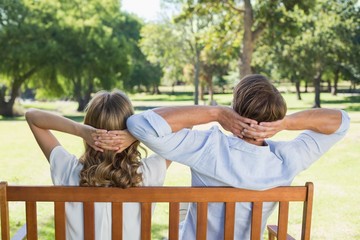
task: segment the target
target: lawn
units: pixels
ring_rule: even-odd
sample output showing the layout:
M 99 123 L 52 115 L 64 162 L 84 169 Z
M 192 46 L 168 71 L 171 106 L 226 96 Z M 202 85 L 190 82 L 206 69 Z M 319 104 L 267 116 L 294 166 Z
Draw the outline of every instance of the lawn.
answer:
M 351 117 L 351 127 L 346 137 L 334 147 L 309 169 L 300 174 L 294 181 L 294 185 L 303 185 L 307 180 L 315 183 L 315 199 L 313 212 L 312 239 L 360 239 L 360 208 L 357 202 L 360 197 L 360 180 L 359 176 L 360 168 L 360 111 L 360 97 L 341 94 L 336 97 L 326 94 L 322 94 L 322 107 L 330 107 L 346 109 Z M 4 180 L 12 184 L 33 185 L 37 184 L 41 185 L 52 184 L 49 172 L 49 166 L 36 143 L 23 117 L 15 119 L 0 119 L 0 180 Z M 188 105 L 193 103 L 191 94 L 184 93 L 177 95 L 166 95 L 152 96 L 140 94 L 131 95 L 136 111 L 139 112 L 153 107 L 169 105 Z M 75 113 L 76 103 L 70 102 L 23 102 L 22 107 L 36 107 L 55 111 L 77 120 L 81 121 L 81 114 Z M 188 168 L 173 162 L 168 171 L 165 185 L 190 185 L 190 174 Z M 165 204 L 158 204 L 154 214 L 153 239 L 161 239 L 165 233 L 167 221 L 167 210 Z M 51 228 L 53 224 L 48 213 L 53 206 L 43 203 L 39 208 L 40 217 L 38 218 L 40 222 L 39 229 L 41 235 L 40 239 L 53 239 Z M 313 94 L 302 94 L 303 101 L 296 100 L 295 95 L 290 93 L 285 93 L 284 96 L 288 104 L 289 112 L 310 108 L 313 101 Z M 56 133 L 63 145 L 71 152 L 78 156 L 82 153 L 82 140 L 78 138 L 64 134 Z M 24 206 L 12 203 L 10 212 L 15 212 L 11 217 L 11 227 L 12 233 L 24 223 L 24 217 L 19 214 L 24 212 Z M 296 234 L 299 224 L 299 218 L 294 214 L 290 214 L 290 232 L 298 238 Z M 215 95 L 216 101 L 220 104 L 230 104 L 232 95 L 227 94 Z M 274 138 L 283 140 L 293 138 L 298 133 L 294 132 L 283 132 Z M 291 207 L 291 212 L 296 213 L 300 206 Z M 203 129 L 210 126 L 204 125 L 197 128 Z

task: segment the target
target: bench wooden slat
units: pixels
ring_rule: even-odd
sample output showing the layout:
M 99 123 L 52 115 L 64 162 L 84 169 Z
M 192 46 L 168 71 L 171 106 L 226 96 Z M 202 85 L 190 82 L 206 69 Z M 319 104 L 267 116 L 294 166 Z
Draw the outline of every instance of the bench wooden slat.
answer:
M 302 228 L 302 234 L 301 239 L 304 240 L 310 240 L 311 222 L 312 211 L 313 201 L 314 188 L 313 183 L 309 182 L 307 182 L 305 186 L 306 186 L 306 201 L 304 201 L 303 209 Z
M 252 210 L 251 225 L 251 238 L 252 240 L 256 240 L 261 238 L 261 230 L 262 216 L 262 212 L 263 202 L 253 202 Z
M 230 202 L 225 204 L 225 215 L 224 234 L 224 239 L 234 239 L 234 233 L 235 215 L 235 209 L 236 203 L 234 202 Z
M 169 202 L 169 230 L 168 237 L 169 235 L 169 240 L 178 240 L 179 238 L 179 218 L 180 204 L 176 202 L 176 203 L 171 202 L 170 204 Z
M 92 202 L 84 202 L 83 204 L 84 222 L 84 239 L 87 240 L 94 240 L 95 238 L 95 224 L 94 203 Z
M 32 202 L 26 202 L 26 213 L 27 231 L 27 239 L 30 240 L 36 240 L 38 239 L 37 234 L 37 213 L 36 202 L 30 201 Z
M 197 205 L 197 223 L 196 232 L 197 240 L 206 240 L 207 236 L 207 217 L 208 203 L 206 202 L 198 202 Z
M 117 240 L 122 240 L 123 228 L 123 204 L 121 203 L 112 203 L 112 239 Z
M 289 202 L 287 202 L 281 201 L 279 204 L 279 211 L 278 222 L 279 230 L 277 234 L 278 234 L 278 240 L 286 240 L 287 236 L 288 219 L 289 213 Z
M 151 203 L 145 202 L 147 203 L 141 203 L 141 239 L 144 240 L 150 240 L 151 238 Z
M 267 202 L 290 201 L 305 201 L 307 194 L 305 187 L 280 187 L 264 191 L 260 191 L 221 187 L 208 187 L 204 188 L 194 187 L 140 187 L 124 189 L 110 188 L 92 187 L 40 186 L 35 187 L 27 186 L 7 186 L 7 197 L 8 201 L 15 201 L 19 200 L 26 201 L 50 201 L 79 202 L 108 202 L 110 198 L 112 202 L 202 202 L 234 202 L 234 198 L 238 202 L 253 202 L 260 201 Z M 154 197 L 154 192 L 158 193 Z M 37 194 L 32 193 L 36 190 Z
M 65 225 L 66 221 L 65 214 L 65 202 L 55 202 L 54 205 L 54 215 L 55 233 L 55 239 L 58 240 L 65 240 L 66 236 L 66 229 Z
M 276 225 L 267 225 L 268 235 L 268 240 L 274 240 L 277 235 L 278 231 L 278 226 Z M 288 234 L 287 233 L 286 240 L 297 240 L 291 236 Z
M 9 216 L 9 212 L 7 198 L 7 183 L 5 182 L 1 182 L 0 185 L 0 200 L 1 220 L 1 239 L 4 240 L 10 240 L 10 235 Z

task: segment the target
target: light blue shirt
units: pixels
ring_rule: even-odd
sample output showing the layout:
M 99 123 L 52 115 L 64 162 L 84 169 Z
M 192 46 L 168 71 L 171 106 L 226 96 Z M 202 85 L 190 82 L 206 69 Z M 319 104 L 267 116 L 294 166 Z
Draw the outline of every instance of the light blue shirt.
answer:
M 192 186 L 230 186 L 257 190 L 261 190 L 281 186 L 290 185 L 296 175 L 307 168 L 317 160 L 337 142 L 343 138 L 350 125 L 350 120 L 346 112 L 342 111 L 342 124 L 336 132 L 330 135 L 321 134 L 310 131 L 305 131 L 291 141 L 266 141 L 267 146 L 256 146 L 236 137 L 227 135 L 220 131 L 216 126 L 206 131 L 183 129 L 177 132 L 173 133 L 168 123 L 158 114 L 150 110 L 140 114 L 131 116 L 127 122 L 128 130 L 138 139 L 155 152 L 164 158 L 184 164 L 191 168 L 192 180 Z M 217 240 L 223 239 L 224 209 L 224 204 L 209 204 L 207 238 Z M 251 205 L 247 203 L 238 203 L 236 207 L 235 232 L 235 239 L 250 239 L 250 227 Z M 191 204 L 187 215 L 182 226 L 180 234 L 181 238 L 188 240 L 196 239 L 196 204 Z M 262 229 L 264 230 L 267 219 L 277 204 L 273 203 L 264 203 Z

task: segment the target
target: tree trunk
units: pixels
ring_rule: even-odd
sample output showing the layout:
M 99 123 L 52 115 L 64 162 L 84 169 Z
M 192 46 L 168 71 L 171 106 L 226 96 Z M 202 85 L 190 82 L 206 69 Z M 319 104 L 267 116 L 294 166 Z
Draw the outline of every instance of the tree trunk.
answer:
M 211 106 L 214 102 L 213 93 L 213 89 L 212 74 L 208 73 L 205 74 L 205 79 L 208 86 L 209 103 Z
M 305 91 L 303 92 L 308 93 L 308 80 L 306 80 L 305 83 Z
M 194 81 L 194 105 L 198 105 L 199 101 L 199 81 L 200 63 L 200 50 L 197 45 L 196 48 L 196 56 L 194 68 L 195 68 Z
M 201 101 L 204 101 L 205 99 L 205 88 L 204 84 L 200 83 L 199 88 L 199 97 Z
M 302 100 L 301 96 L 300 87 L 300 80 L 299 79 L 295 79 L 295 83 L 297 98 L 297 100 Z
M 240 73 L 240 77 L 241 79 L 252 72 L 251 69 L 251 65 L 253 49 L 252 29 L 253 21 L 253 14 L 252 9 L 251 0 L 244 0 L 245 10 L 244 15 L 243 13 L 244 29 L 242 44 L 242 47 L 240 51 L 239 68 Z
M 327 80 L 327 92 L 331 93 L 329 92 L 331 92 L 331 87 L 332 89 L 331 85 L 331 81 L 329 80 Z
M 4 116 L 5 117 L 12 117 L 15 115 L 13 109 L 14 104 L 16 99 L 19 95 L 19 92 L 22 84 L 36 72 L 36 67 L 34 67 L 21 76 L 14 77 L 11 88 L 10 98 L 8 102 L 7 103 L 5 97 L 6 91 L 6 87 L 1 88 L 0 107 L 0 115 Z
M 17 86 L 17 84 L 13 86 L 11 94 L 9 101 L 6 102 L 5 97 L 4 99 L 0 101 L 0 115 L 4 116 L 5 117 L 14 117 L 15 115 L 13 107 L 16 99 L 19 95 L 20 85 Z
M 170 94 L 174 95 L 175 93 L 175 83 L 172 83 L 172 93 Z
M 86 104 L 85 105 L 85 100 L 82 93 L 82 86 L 81 81 L 82 81 L 81 77 L 79 77 L 73 80 L 74 86 L 74 98 L 75 96 L 77 103 L 78 101 L 78 106 L 77 111 L 79 112 L 83 112 L 85 108 Z
M 338 83 L 340 71 L 340 69 L 338 68 L 335 70 L 334 83 L 331 93 L 332 93 L 332 95 L 336 96 L 338 91 L 337 85 L 338 87 Z
M 153 85 L 153 89 L 152 94 L 157 95 L 157 94 L 161 94 L 161 92 L 160 92 L 158 84 L 154 83 Z
M 6 117 L 14 117 L 14 113 L 13 108 L 14 103 L 11 104 L 10 102 L 5 102 L 1 101 L 0 104 L 0 115 Z
M 313 107 L 314 108 L 321 108 L 320 101 L 320 86 L 322 74 L 322 72 L 318 72 L 314 78 L 315 97 L 315 101 Z
M 93 93 L 94 89 L 94 85 L 93 80 L 89 80 L 88 88 L 87 88 L 85 92 L 83 106 L 85 107 L 80 111 L 84 111 L 88 103 L 90 102 L 91 98 L 91 94 Z

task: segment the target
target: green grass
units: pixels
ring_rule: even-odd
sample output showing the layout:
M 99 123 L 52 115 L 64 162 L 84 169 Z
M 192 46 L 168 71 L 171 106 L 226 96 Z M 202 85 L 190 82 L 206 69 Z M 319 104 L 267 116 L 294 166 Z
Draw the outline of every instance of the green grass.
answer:
M 322 107 L 340 108 L 348 110 L 351 117 L 351 126 L 347 136 L 327 153 L 315 164 L 295 178 L 294 185 L 303 185 L 307 180 L 315 183 L 315 199 L 313 212 L 312 239 L 360 239 L 360 208 L 358 202 L 360 198 L 360 180 L 359 176 L 360 168 L 360 96 L 340 94 L 336 97 L 322 93 Z M 34 185 L 50 185 L 51 181 L 48 163 L 36 143 L 23 117 L 13 119 L 0 119 L 0 180 L 4 180 L 11 184 Z M 192 95 L 184 91 L 175 95 L 168 94 L 162 95 L 153 95 L 135 94 L 130 96 L 137 112 L 157 106 L 174 105 L 192 105 Z M 21 106 L 25 108 L 34 107 L 60 112 L 78 121 L 82 121 L 82 114 L 76 113 L 76 103 L 70 102 L 26 102 Z M 188 168 L 174 162 L 168 170 L 165 185 L 172 186 L 179 185 L 190 186 L 190 172 Z M 42 204 L 38 208 L 39 216 L 39 231 L 41 235 L 40 239 L 53 239 L 52 233 L 53 225 L 51 218 L 52 204 Z M 166 204 L 158 204 L 153 217 L 153 239 L 160 239 L 166 235 L 168 211 Z M 286 93 L 284 95 L 290 112 L 311 108 L 313 101 L 313 93 L 302 94 L 303 100 L 298 102 L 294 94 Z M 78 156 L 82 153 L 82 140 L 66 134 L 56 133 L 62 144 L 71 152 Z M 24 206 L 20 204 L 10 204 L 12 235 L 24 222 Z M 289 230 L 291 234 L 298 238 L 298 233 L 300 219 L 297 213 L 300 209 L 301 205 L 295 204 L 290 211 L 290 221 Z M 214 99 L 220 104 L 229 105 L 232 96 L 228 94 L 216 94 Z M 283 140 L 292 138 L 298 133 L 294 132 L 283 132 L 274 138 Z M 208 128 L 207 124 L 197 128 Z M 269 223 L 275 223 L 272 216 Z

